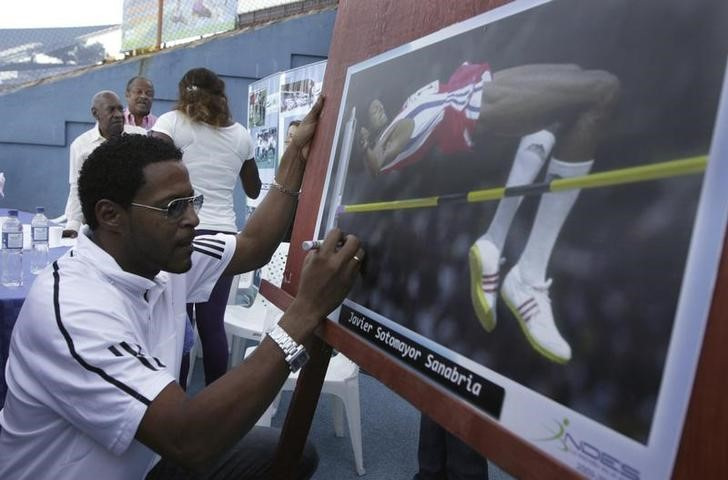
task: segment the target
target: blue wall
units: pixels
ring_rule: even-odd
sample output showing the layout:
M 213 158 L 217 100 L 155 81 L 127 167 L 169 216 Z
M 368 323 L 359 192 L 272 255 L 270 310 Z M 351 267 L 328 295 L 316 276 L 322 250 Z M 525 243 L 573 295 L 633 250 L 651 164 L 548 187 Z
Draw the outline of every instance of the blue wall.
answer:
M 204 66 L 218 73 L 224 80 L 235 120 L 246 126 L 248 84 L 270 74 L 327 58 L 336 11 L 329 10 L 223 36 L 201 43 L 91 69 L 80 74 L 27 88 L 0 96 L 0 116 L 4 121 L 0 134 L 0 170 L 6 175 L 5 198 L 0 200 L 0 207 L 11 207 L 31 211 L 36 206 L 45 206 L 50 218 L 63 214 L 68 193 L 69 145 L 80 134 L 95 124 L 90 112 L 90 100 L 97 91 L 108 89 L 116 91 L 122 99 L 127 80 L 134 75 L 145 75 L 154 82 L 156 95 L 152 111 L 158 115 L 170 110 L 176 99 L 178 79 L 190 68 Z M 235 196 L 239 225 L 243 218 L 244 198 L 239 184 Z

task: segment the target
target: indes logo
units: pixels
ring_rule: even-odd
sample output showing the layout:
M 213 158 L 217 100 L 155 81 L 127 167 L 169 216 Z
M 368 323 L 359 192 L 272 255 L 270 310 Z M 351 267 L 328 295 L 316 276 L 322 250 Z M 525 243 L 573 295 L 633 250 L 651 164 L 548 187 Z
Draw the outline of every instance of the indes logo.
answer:
M 570 422 L 567 417 L 561 421 L 554 420 L 554 425 L 545 427 L 549 432 L 551 436 L 535 439 L 539 442 L 549 442 L 556 445 L 559 450 L 576 455 L 591 466 L 599 468 L 599 472 L 585 465 L 580 464 L 578 470 L 594 478 L 599 474 L 606 474 L 613 478 L 622 478 L 630 480 L 640 480 L 640 471 L 623 462 L 596 446 L 584 440 L 577 439 L 567 430 Z

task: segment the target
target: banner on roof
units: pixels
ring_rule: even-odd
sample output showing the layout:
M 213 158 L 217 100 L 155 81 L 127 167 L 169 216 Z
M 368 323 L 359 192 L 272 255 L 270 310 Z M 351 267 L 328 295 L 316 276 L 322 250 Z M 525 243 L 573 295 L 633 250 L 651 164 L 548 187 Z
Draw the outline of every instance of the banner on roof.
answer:
M 183 40 L 234 29 L 236 24 L 237 12 L 237 3 L 226 0 L 163 0 L 162 5 L 162 43 Z M 159 8 L 159 0 L 124 0 L 123 9 L 122 40 L 122 50 L 126 51 L 152 47 L 156 45 Z
M 124 0 L 123 6 L 122 27 L 122 51 L 127 51 L 152 47 L 156 45 L 158 9 L 158 0 Z

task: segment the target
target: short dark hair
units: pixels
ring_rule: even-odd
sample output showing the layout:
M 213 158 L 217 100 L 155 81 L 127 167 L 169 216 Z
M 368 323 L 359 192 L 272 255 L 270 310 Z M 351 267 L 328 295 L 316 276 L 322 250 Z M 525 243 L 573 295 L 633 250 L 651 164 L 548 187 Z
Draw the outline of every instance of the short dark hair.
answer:
M 132 83 L 135 81 L 139 79 L 146 81 L 152 85 L 153 87 L 153 84 L 151 80 L 150 81 L 147 77 L 136 75 L 138 76 L 134 76 L 129 79 L 126 85 L 125 92 L 129 93 Z
M 124 134 L 119 137 L 109 139 L 95 149 L 89 156 L 81 168 L 78 180 L 78 190 L 83 214 L 88 225 L 94 231 L 99 225 L 95 215 L 95 206 L 101 199 L 108 199 L 128 210 L 136 193 L 145 183 L 143 169 L 150 164 L 165 161 L 181 161 L 182 152 L 172 144 L 160 139 L 137 134 Z

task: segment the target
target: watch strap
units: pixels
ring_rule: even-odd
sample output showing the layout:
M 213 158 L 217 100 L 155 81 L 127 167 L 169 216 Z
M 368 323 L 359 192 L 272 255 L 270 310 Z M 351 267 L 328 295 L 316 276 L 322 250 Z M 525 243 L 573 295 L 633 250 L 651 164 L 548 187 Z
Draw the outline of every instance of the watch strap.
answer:
M 309 357 L 303 345 L 297 343 L 283 328 L 278 325 L 276 325 L 267 335 L 275 342 L 282 351 L 290 371 L 295 372 L 299 370 L 307 361 Z

